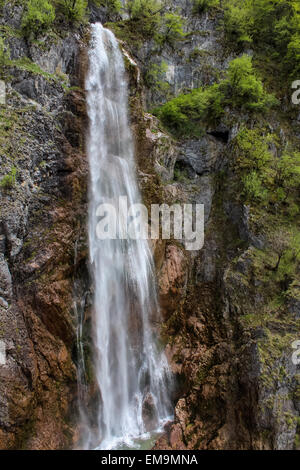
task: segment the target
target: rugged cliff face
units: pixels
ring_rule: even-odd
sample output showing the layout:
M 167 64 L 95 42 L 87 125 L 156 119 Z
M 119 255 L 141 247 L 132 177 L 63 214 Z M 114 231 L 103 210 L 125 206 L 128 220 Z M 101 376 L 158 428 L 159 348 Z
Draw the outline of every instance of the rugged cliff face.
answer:
M 142 114 L 136 102 L 137 90 L 133 88 L 132 115 L 140 114 L 139 121 L 135 122 L 140 178 L 146 201 L 153 203 L 203 203 L 205 207 L 205 244 L 200 253 L 187 252 L 178 241 L 158 242 L 154 247 L 168 356 L 178 383 L 175 411 L 175 422 L 168 426 L 165 435 L 156 444 L 156 449 L 289 449 L 297 447 L 299 439 L 299 370 L 292 360 L 292 341 L 298 338 L 299 322 L 298 288 L 288 274 L 273 276 L 271 266 L 277 260 L 267 237 L 275 218 L 244 203 L 236 187 L 235 160 L 239 158 L 236 148 L 236 137 L 245 124 L 253 128 L 258 124 L 248 115 L 228 108 L 222 119 L 213 125 L 207 123 L 203 137 L 180 139 L 176 141 L 163 131 L 161 124 L 149 114 Z M 223 31 L 219 29 L 220 17 L 206 13 L 198 15 L 194 13 L 192 2 L 180 1 L 174 7 L 179 7 L 185 22 L 185 38 L 175 45 L 167 42 L 157 48 L 152 39 L 145 42 L 126 40 L 125 24 L 109 24 L 121 38 L 137 62 L 145 79 L 141 92 L 144 99 L 144 109 L 165 100 L 161 95 L 163 89 L 149 84 L 147 74 L 151 65 L 165 61 L 165 83 L 171 96 L 187 89 L 214 83 L 235 55 L 221 46 L 224 42 Z M 276 151 L 270 143 L 270 151 L 280 155 L 287 143 L 294 141 L 297 123 L 288 114 L 284 117 L 273 113 L 267 124 L 278 137 Z M 293 285 L 283 303 L 277 295 L 287 290 L 288 285 Z M 258 125 L 262 127 L 267 123 L 262 118 Z
M 274 270 L 277 260 L 269 227 L 284 225 L 286 216 L 292 226 L 297 216 L 282 214 L 276 206 L 272 214 L 264 207 L 251 204 L 241 196 L 237 163 L 242 152 L 236 139 L 243 127 L 267 129 L 277 138 L 268 142 L 267 151 L 280 156 L 287 146 L 299 146 L 297 114 L 285 102 L 286 113 L 275 111 L 267 118 L 255 118 L 246 112 L 228 107 L 216 123 L 207 122 L 200 136 L 171 136 L 150 112 L 153 107 L 189 89 L 216 83 L 236 54 L 225 47 L 219 14 L 195 13 L 192 2 L 179 0 L 172 5 L 185 20 L 184 37 L 159 44 L 133 27 L 129 20 L 103 7 L 91 6 L 91 20 L 107 22 L 120 39 L 124 51 L 130 86 L 130 109 L 135 140 L 139 181 L 147 207 L 154 203 L 203 203 L 205 207 L 205 243 L 201 252 L 187 252 L 178 240 L 158 241 L 153 245 L 164 325 L 162 329 L 168 357 L 177 382 L 174 398 L 175 418 L 156 444 L 155 449 L 290 449 L 299 447 L 300 380 L 299 369 L 291 360 L 293 340 L 299 338 L 299 261 L 293 263 L 293 272 Z M 78 436 L 76 327 L 79 313 L 85 315 L 85 341 L 88 364 L 89 306 L 89 280 L 86 241 L 87 164 L 84 152 L 86 117 L 83 84 L 87 62 L 85 45 L 88 40 L 88 26 L 62 29 L 60 33 L 41 35 L 38 41 L 26 41 L 19 33 L 24 6 L 5 1 L 1 18 L 1 29 L 10 48 L 10 63 L 6 65 L 4 78 L 7 89 L 7 103 L 1 106 L 1 178 L 0 221 L 0 339 L 6 346 L 6 363 L 0 367 L 0 448 L 54 449 L 74 447 Z M 94 397 L 92 370 L 89 371 L 90 396 Z
M 13 63 L 5 69 L 6 105 L 1 107 L 1 176 L 14 174 L 15 181 L 1 185 L 0 247 L 0 290 L 1 339 L 6 345 L 6 363 L 1 369 L 0 448 L 52 449 L 70 447 L 74 430 L 72 420 L 77 413 L 75 400 L 77 387 L 74 357 L 76 342 L 76 319 L 73 307 L 74 297 L 74 280 L 80 270 L 81 284 L 76 289 L 86 289 L 84 284 L 88 282 L 85 263 L 85 228 L 87 167 L 84 154 L 85 102 L 81 87 L 83 76 L 84 58 L 80 56 L 80 38 L 77 32 L 66 32 L 63 37 L 43 37 L 39 44 L 30 44 L 18 35 L 23 6 L 12 7 L 7 1 L 2 12 L 1 25 L 9 31 L 8 42 Z

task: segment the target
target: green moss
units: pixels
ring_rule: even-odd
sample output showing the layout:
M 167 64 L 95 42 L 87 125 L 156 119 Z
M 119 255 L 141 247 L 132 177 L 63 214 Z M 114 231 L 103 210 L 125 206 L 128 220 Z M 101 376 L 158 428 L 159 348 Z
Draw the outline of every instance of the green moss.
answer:
M 16 179 L 17 171 L 16 167 L 13 167 L 9 173 L 1 178 L 0 183 L 0 187 L 5 190 L 11 189 L 15 185 Z

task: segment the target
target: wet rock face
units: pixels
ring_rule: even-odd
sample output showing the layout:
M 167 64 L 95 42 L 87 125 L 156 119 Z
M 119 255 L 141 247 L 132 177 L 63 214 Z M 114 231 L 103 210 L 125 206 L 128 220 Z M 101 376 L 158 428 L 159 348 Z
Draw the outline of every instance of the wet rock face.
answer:
M 159 274 L 159 284 L 160 304 L 164 318 L 168 318 L 176 309 L 178 305 L 185 295 L 187 280 L 187 265 L 185 256 L 182 249 L 174 245 L 167 245 L 165 253 L 165 258 Z
M 164 434 L 155 445 L 155 449 L 294 449 L 299 410 L 299 371 L 291 362 L 291 338 L 296 332 L 290 317 L 280 334 L 288 343 L 271 344 L 270 336 L 279 334 L 275 323 L 267 328 L 247 323 L 249 317 L 262 314 L 268 303 L 269 291 L 257 274 L 257 250 L 265 250 L 267 242 L 263 234 L 253 230 L 250 208 L 236 201 L 232 190 L 233 176 L 230 171 L 231 140 L 237 135 L 243 116 L 235 116 L 231 123 L 225 122 L 215 128 L 209 128 L 202 138 L 176 142 L 161 129 L 158 121 L 149 115 L 136 128 L 137 150 L 141 187 L 147 204 L 165 202 L 169 204 L 198 202 L 205 205 L 205 245 L 198 254 L 186 252 L 181 241 L 154 242 L 153 246 L 164 325 L 163 329 L 167 355 L 178 386 L 175 393 L 174 422 L 167 425 Z M 214 71 L 226 68 L 220 45 L 215 48 L 218 39 L 214 21 L 205 15 L 195 19 L 191 17 L 191 2 L 179 1 L 175 3 L 182 7 L 190 29 L 193 22 L 207 33 L 205 38 L 191 36 L 191 42 L 180 47 L 180 55 L 165 46 L 157 60 L 165 59 L 168 64 L 167 74 L 172 91 L 178 94 L 184 87 L 199 86 L 191 82 L 191 68 L 198 68 L 200 84 L 214 83 Z M 152 44 L 145 44 L 142 48 L 133 52 L 142 69 Z M 289 300 L 288 309 L 293 318 L 299 318 L 297 289 Z M 159 97 L 150 90 L 144 90 L 148 102 L 159 102 Z M 200 54 L 192 55 L 190 64 L 185 60 L 196 47 L 202 50 Z M 220 173 L 226 173 L 226 178 L 223 182 L 218 179 Z M 206 63 L 212 66 L 206 76 Z
M 146 432 L 150 432 L 156 429 L 157 429 L 158 424 L 158 420 L 157 418 L 155 404 L 152 395 L 148 393 L 145 398 L 143 404 L 143 409 L 142 413 L 144 425 L 146 430 Z
M 146 204 L 202 203 L 205 207 L 205 245 L 199 253 L 186 252 L 180 240 L 152 241 L 164 324 L 163 335 L 171 368 L 178 383 L 174 395 L 174 421 L 166 426 L 165 433 L 156 444 L 155 449 L 293 449 L 300 408 L 300 386 L 299 369 L 291 363 L 288 344 L 271 344 L 268 331 L 258 325 L 248 328 L 245 322 L 250 306 L 260 315 L 269 297 L 259 287 L 263 284 L 256 274 L 253 252 L 264 248 L 266 242 L 263 236 L 252 231 L 250 208 L 236 203 L 230 190 L 232 179 L 229 171 L 223 185 L 218 179 L 218 171 L 227 169 L 230 156 L 230 140 L 236 136 L 239 128 L 238 115 L 235 122 L 208 129 L 202 138 L 177 142 L 162 128 L 156 118 L 144 112 L 145 104 L 160 102 L 161 96 L 143 87 L 141 76 L 150 62 L 168 62 L 167 78 L 172 93 L 214 82 L 219 72 L 224 70 L 231 57 L 223 58 L 215 20 L 206 15 L 193 15 L 190 0 L 177 0 L 172 4 L 181 8 L 186 21 L 186 32 L 194 31 L 177 51 L 166 45 L 156 56 L 151 53 L 151 44 L 146 43 L 138 50 L 130 50 L 141 70 L 127 53 L 132 126 L 135 137 L 139 182 Z M 12 59 L 30 56 L 44 71 L 61 76 L 61 80 L 53 80 L 27 70 L 13 69 L 8 84 L 6 116 L 13 131 L 10 148 L 5 140 L 1 152 L 1 178 L 17 168 L 16 181 L 12 188 L 1 188 L 0 210 L 0 340 L 5 347 L 5 364 L 0 364 L 0 448 L 58 449 L 72 446 L 77 434 L 76 424 L 69 417 L 76 417 L 76 382 L 75 355 L 76 300 L 86 312 L 86 323 L 90 321 L 87 292 L 90 285 L 87 267 L 86 224 L 87 164 L 82 150 L 86 118 L 84 93 L 80 89 L 86 66 L 86 54 L 80 55 L 77 35 L 70 33 L 58 42 L 50 43 L 46 52 L 18 37 L 9 38 Z M 19 28 L 23 7 L 6 5 L 1 23 Z M 143 412 L 147 429 L 152 430 L 156 424 L 152 396 L 146 395 Z M 295 289 L 287 307 L 294 320 L 299 319 L 299 297 Z M 92 21 L 108 19 L 105 9 L 92 7 Z M 286 320 L 286 331 L 281 331 L 281 336 L 296 334 Z M 87 397 L 90 407 L 98 399 L 95 390 Z M 276 332 L 276 323 L 270 327 Z
M 202 139 L 189 141 L 182 146 L 180 156 L 178 160 L 183 162 L 191 167 L 197 175 L 207 174 L 216 170 L 221 167 L 222 158 L 222 154 L 224 147 L 217 139 L 211 136 L 204 136 Z
M 0 211 L 0 338 L 5 348 L 6 362 L 0 365 L 0 448 L 53 449 L 71 447 L 75 428 L 70 419 L 76 416 L 77 377 L 73 354 L 76 337 L 76 321 L 73 310 L 74 279 L 86 271 L 84 267 L 86 255 L 85 220 L 87 167 L 85 157 L 82 151 L 85 121 L 85 102 L 80 80 L 81 75 L 79 67 L 80 42 L 75 34 L 69 34 L 67 38 L 50 47 L 49 51 L 32 48 L 31 55 L 45 72 L 54 73 L 58 68 L 67 75 L 64 89 L 60 80 L 13 68 L 11 78 L 7 80 L 7 105 L 5 109 L 8 125 L 6 132 L 0 136 L 4 142 L 1 152 L 1 179 L 15 170 L 15 179 L 11 185 L 1 186 Z M 10 45 L 12 58 L 19 59 L 28 54 L 28 46 L 22 39 L 12 38 Z M 16 7 L 13 14 L 9 9 L 1 20 L 14 27 L 18 27 L 21 17 L 19 13 L 20 7 Z M 66 89 L 71 83 L 77 86 L 76 90 Z

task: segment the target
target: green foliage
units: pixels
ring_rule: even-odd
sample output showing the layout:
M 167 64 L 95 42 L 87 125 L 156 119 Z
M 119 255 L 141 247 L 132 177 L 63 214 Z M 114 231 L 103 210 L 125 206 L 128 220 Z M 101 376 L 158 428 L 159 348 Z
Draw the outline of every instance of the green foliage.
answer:
M 130 18 L 129 22 L 132 30 L 136 35 L 140 35 L 144 38 L 149 37 L 153 37 L 158 30 L 161 22 L 161 18 L 162 4 L 160 0 L 130 0 L 126 2 L 126 7 Z
M 287 47 L 287 53 L 285 58 L 285 62 L 290 73 L 292 77 L 299 78 L 300 74 L 300 34 L 298 33 L 293 36 L 292 37 Z
M 256 171 L 252 171 L 252 172 L 248 174 L 243 177 L 244 193 L 245 196 L 247 200 L 254 200 L 261 201 L 266 200 L 268 194 L 266 189 L 264 188 L 263 183 L 261 177 Z
M 27 8 L 23 16 L 22 21 L 22 29 L 25 36 L 28 37 L 32 35 L 36 37 L 39 34 L 43 33 L 49 29 L 53 23 L 55 19 L 55 11 L 53 5 L 46 0 L 29 0 L 27 4 Z
M 9 63 L 10 57 L 10 53 L 8 45 L 7 47 L 6 45 L 3 38 L 1 36 L 0 38 L 0 75 L 1 79 L 4 75 L 4 73 L 3 68 Z
M 56 0 L 57 11 L 60 12 L 69 23 L 81 23 L 85 21 L 87 16 L 87 12 L 88 0 Z
M 259 129 L 248 129 L 244 127 L 240 131 L 235 140 L 234 153 L 235 157 L 234 166 L 238 173 L 241 174 L 242 186 L 242 192 L 245 199 L 249 202 L 257 203 L 266 201 L 268 196 L 268 192 L 266 188 L 267 183 L 270 182 L 271 176 L 270 163 L 272 159 L 272 155 L 268 148 L 274 137 L 270 134 L 263 135 Z
M 265 52 L 268 48 L 268 56 L 273 60 L 275 60 L 283 75 L 289 74 L 296 77 L 300 69 L 299 39 L 300 19 L 300 13 L 299 2 L 294 0 L 245 0 L 241 2 L 240 0 L 224 0 L 224 28 L 226 37 L 233 49 L 240 49 L 252 43 L 256 50 Z
M 10 173 L 4 176 L 0 181 L 0 187 L 5 190 L 10 189 L 13 187 L 16 181 L 17 169 L 14 167 L 13 167 L 10 172 Z
M 162 61 L 161 64 L 157 64 L 153 63 L 148 68 L 144 78 L 146 86 L 156 92 L 166 94 L 169 90 L 170 86 L 168 82 L 165 80 L 165 76 L 168 69 L 168 64 L 164 61 Z
M 235 140 L 235 150 L 236 158 L 235 163 L 239 169 L 249 171 L 253 170 L 260 171 L 267 167 L 272 158 L 272 154 L 270 153 L 268 144 L 272 141 L 272 135 L 270 134 L 262 135 L 262 132 L 258 129 L 248 129 L 244 126 L 240 131 Z
M 243 127 L 233 141 L 232 154 L 234 157 L 232 164 L 236 175 L 240 193 L 246 201 L 258 205 L 261 203 L 268 204 L 270 209 L 275 207 L 276 211 L 283 210 L 287 219 L 294 220 L 299 213 L 299 201 L 297 196 L 300 185 L 300 153 L 286 148 L 282 155 L 278 156 L 279 148 L 279 139 L 273 134 L 268 133 L 263 129 L 250 129 Z M 269 149 L 271 145 L 272 148 L 277 147 L 277 151 L 272 153 Z
M 161 19 L 159 31 L 155 34 L 154 38 L 159 45 L 164 45 L 162 44 L 167 43 L 172 46 L 179 40 L 183 39 L 185 36 L 183 29 L 183 20 L 181 16 L 177 14 L 170 13 L 166 13 Z
M 235 45 L 245 44 L 249 44 L 253 41 L 251 37 L 253 25 L 253 18 L 251 15 L 251 1 L 247 0 L 243 3 L 238 0 L 234 0 L 225 3 L 224 18 L 224 28 L 227 38 L 231 43 Z
M 109 13 L 114 14 L 120 13 L 120 12 L 122 8 L 122 4 L 121 0 L 93 0 L 93 2 L 91 2 L 97 6 L 101 6 L 105 7 L 108 11 Z
M 129 18 L 118 21 L 119 22 L 109 23 L 109 27 L 113 29 L 118 38 L 137 47 L 146 40 L 153 38 L 156 44 L 160 47 L 167 43 L 174 48 L 176 42 L 184 38 L 185 34 L 183 30 L 183 18 L 176 12 L 174 13 L 170 12 L 170 5 L 168 0 L 128 0 L 125 4 L 125 11 L 127 11 Z
M 278 229 L 269 236 L 269 241 L 272 247 L 272 249 L 277 256 L 277 260 L 274 270 L 276 273 L 277 280 L 284 279 L 287 277 L 291 280 L 297 278 L 297 267 L 300 260 L 300 238 L 299 233 L 294 231 L 291 229 L 282 228 Z
M 131 19 L 136 20 L 140 20 L 146 18 L 154 18 L 161 12 L 162 4 L 160 0 L 129 0 L 126 5 Z
M 193 11 L 194 13 L 198 13 L 200 14 L 209 10 L 213 8 L 217 8 L 219 5 L 219 0 L 193 0 Z
M 179 136 L 188 135 L 200 135 L 203 129 L 201 122 L 212 122 L 219 118 L 222 114 L 226 105 L 230 106 L 248 111 L 264 111 L 278 102 L 273 95 L 270 95 L 265 92 L 261 81 L 256 75 L 252 63 L 251 57 L 245 55 L 240 58 L 233 60 L 230 64 L 228 69 L 226 78 L 218 84 L 203 88 L 196 89 L 189 93 L 180 95 L 163 105 L 160 109 L 156 109 L 155 112 L 165 125 Z
M 223 113 L 222 102 L 223 97 L 220 91 L 219 86 L 215 84 L 205 89 L 201 88 L 193 90 L 191 93 L 179 95 L 179 96 L 173 99 L 154 111 L 155 113 L 169 129 L 179 136 L 190 135 L 199 136 L 203 134 L 204 122 L 214 121 L 217 118 Z
M 272 95 L 265 93 L 262 82 L 256 75 L 255 71 L 252 64 L 252 58 L 247 55 L 243 55 L 243 56 L 232 61 L 229 66 L 226 80 L 222 82 L 221 86 L 227 98 L 229 104 L 235 107 L 252 111 L 263 111 L 278 103 L 275 97 Z
M 276 185 L 288 191 L 292 189 L 296 189 L 300 187 L 300 152 L 293 152 L 290 154 L 285 152 L 281 157 L 276 159 L 273 164 L 273 167 L 275 171 L 275 175 L 274 180 Z

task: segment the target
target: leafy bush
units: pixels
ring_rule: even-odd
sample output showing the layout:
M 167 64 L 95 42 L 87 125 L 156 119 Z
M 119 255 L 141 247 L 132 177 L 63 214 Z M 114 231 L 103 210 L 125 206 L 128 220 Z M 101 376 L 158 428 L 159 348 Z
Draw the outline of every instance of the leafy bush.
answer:
M 267 133 L 262 129 L 249 129 L 244 127 L 240 131 L 234 141 L 232 152 L 235 158 L 232 161 L 234 172 L 243 183 L 242 193 L 248 201 L 257 202 L 268 202 L 278 208 L 280 204 L 284 207 L 289 207 L 289 214 L 296 216 L 299 211 L 299 207 L 297 201 L 297 193 L 300 188 L 300 152 L 287 150 L 279 157 L 275 155 L 269 150 L 270 146 L 279 145 L 279 141 L 276 135 Z
M 122 8 L 122 4 L 121 0 L 94 0 L 91 2 L 97 6 L 102 6 L 106 8 L 107 8 L 108 12 L 112 14 L 115 14 L 120 12 Z
M 131 23 L 131 30 L 137 35 L 139 35 L 144 38 L 149 37 L 153 37 L 157 32 L 161 22 L 161 18 L 162 4 L 160 0 L 129 0 L 126 4 L 127 10 L 130 18 L 129 23 Z
M 9 189 L 13 187 L 15 183 L 16 179 L 17 169 L 14 167 L 13 167 L 10 172 L 10 173 L 4 176 L 0 181 L 0 187 L 3 189 Z
M 205 89 L 201 88 L 193 90 L 191 93 L 179 95 L 179 96 L 173 99 L 154 111 L 156 115 L 160 118 L 165 125 L 179 136 L 188 135 L 200 136 L 203 132 L 204 122 L 213 121 L 219 117 L 220 117 L 223 112 L 222 103 L 223 97 L 218 85 L 215 84 Z
M 295 76 L 300 69 L 299 46 L 300 13 L 299 2 L 294 0 L 224 0 L 224 28 L 226 37 L 228 41 L 233 49 L 239 49 L 252 43 L 256 50 L 265 52 L 268 47 L 268 56 L 273 60 L 277 62 L 277 65 L 283 75 L 291 74 Z
M 215 8 L 219 6 L 219 0 L 194 0 L 193 3 L 193 11 L 194 13 L 198 13 L 200 14 L 209 10 L 213 8 Z
M 86 0 L 57 0 L 56 3 L 58 11 L 62 13 L 62 15 L 66 18 L 69 23 L 78 23 L 86 21 L 88 1 Z
M 274 137 L 270 134 L 262 134 L 261 129 L 250 129 L 243 127 L 238 134 L 235 140 L 235 149 L 236 159 L 235 164 L 240 170 L 253 171 L 259 172 L 267 167 L 272 158 L 272 155 L 269 150 L 269 144 Z
M 227 100 L 229 104 L 235 107 L 252 111 L 263 111 L 278 103 L 274 96 L 265 92 L 263 86 L 262 81 L 257 77 L 252 64 L 252 58 L 247 55 L 243 55 L 243 56 L 232 61 L 229 66 L 226 80 L 222 82 L 221 87 L 224 91 Z
M 166 43 L 170 45 L 170 46 L 174 46 L 175 42 L 185 37 L 183 30 L 183 20 L 181 16 L 173 13 L 167 13 L 161 18 L 159 30 L 155 35 L 154 38 L 158 45 L 162 45 Z
M 285 62 L 290 73 L 292 77 L 299 78 L 300 74 L 300 34 L 298 33 L 293 36 L 287 47 L 287 53 L 285 58 Z
M 274 162 L 273 167 L 275 171 L 275 178 L 274 176 L 275 184 L 288 190 L 295 189 L 300 187 L 300 152 L 294 152 L 290 154 L 288 153 L 283 154 L 280 158 L 277 158 Z
M 163 105 L 160 109 L 156 109 L 155 113 L 169 129 L 179 135 L 199 135 L 201 132 L 201 126 L 199 127 L 202 121 L 210 122 L 216 120 L 221 116 L 226 105 L 249 111 L 264 111 L 277 103 L 275 97 L 265 92 L 261 81 L 255 74 L 252 64 L 251 57 L 245 55 L 240 58 L 233 60 L 230 64 L 228 69 L 226 78 L 218 84 L 203 88 L 196 89 L 189 93 L 180 95 Z
M 232 0 L 225 6 L 224 17 L 224 27 L 227 38 L 235 47 L 241 45 L 250 44 L 252 41 L 252 36 L 253 24 L 254 20 L 251 14 L 251 9 L 250 7 L 252 2 L 246 1 L 241 3 L 240 0 Z
M 183 26 L 183 20 L 181 16 L 177 14 L 168 12 L 166 3 L 159 0 L 129 0 L 126 4 L 127 10 L 131 21 L 136 32 L 145 37 L 154 37 L 157 44 L 161 46 L 165 43 L 173 46 L 176 41 L 184 37 Z
M 10 54 L 9 47 L 5 45 L 4 39 L 1 36 L 0 39 L 0 65 L 1 73 L 2 75 L 2 70 L 5 65 L 9 62 L 10 58 Z
M 154 37 L 156 41 L 159 45 L 163 45 L 164 43 L 168 43 L 169 45 L 174 46 L 175 42 L 181 39 L 185 36 L 183 29 L 183 20 L 181 16 L 177 14 L 167 13 L 161 18 L 159 30 Z
M 27 8 L 25 13 L 22 19 L 22 29 L 26 37 L 28 37 L 32 34 L 34 36 L 44 32 L 51 27 L 55 19 L 55 11 L 53 6 L 46 0 L 29 0 L 27 4 Z
M 266 200 L 268 193 L 266 189 L 264 188 L 262 180 L 258 173 L 255 171 L 253 171 L 247 175 L 246 174 L 243 178 L 244 190 L 244 194 L 248 200 L 256 200 L 261 201 Z
M 148 68 L 144 78 L 146 83 L 147 87 L 159 93 L 167 93 L 170 87 L 169 83 L 165 80 L 165 76 L 168 69 L 168 64 L 164 61 L 162 61 L 161 64 L 157 64 L 153 63 Z
M 127 8 L 131 19 L 138 20 L 145 18 L 155 17 L 160 11 L 162 7 L 161 0 L 129 0 L 127 3 Z

